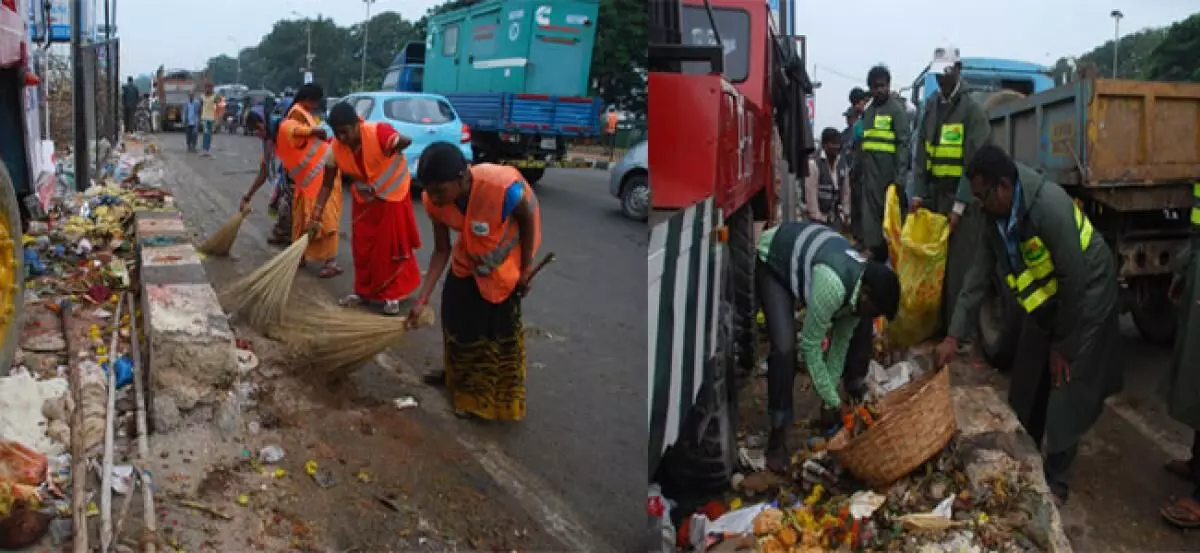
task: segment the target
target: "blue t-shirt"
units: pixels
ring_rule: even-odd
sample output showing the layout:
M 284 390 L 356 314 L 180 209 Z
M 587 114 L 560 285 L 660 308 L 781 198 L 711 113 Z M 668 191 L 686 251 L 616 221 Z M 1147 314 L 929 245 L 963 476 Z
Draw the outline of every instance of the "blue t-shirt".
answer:
M 523 182 L 518 181 L 510 184 L 506 192 L 501 217 L 502 221 L 507 219 L 519 203 L 523 196 L 524 190 Z

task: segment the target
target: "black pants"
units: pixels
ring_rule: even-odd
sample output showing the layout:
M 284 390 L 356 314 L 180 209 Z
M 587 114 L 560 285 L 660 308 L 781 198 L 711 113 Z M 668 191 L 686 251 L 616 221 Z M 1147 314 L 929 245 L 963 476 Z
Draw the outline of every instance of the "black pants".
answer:
M 775 274 L 766 264 L 759 260 L 756 267 L 756 290 L 761 301 L 770 344 L 768 359 L 768 409 L 772 428 L 781 428 L 791 424 L 794 416 L 794 401 L 793 394 L 797 351 L 795 313 L 796 300 L 790 291 L 789 284 Z M 848 390 L 853 394 L 861 393 L 861 389 L 873 351 L 872 344 L 872 320 L 861 318 L 849 345 L 843 374 Z
M 1022 425 L 1040 449 L 1042 445 L 1047 423 L 1047 413 L 1053 382 L 1049 364 L 1051 345 L 1046 335 L 1031 318 L 1025 317 L 1018 344 L 1018 350 L 1009 390 L 1009 402 Z M 1069 469 L 1078 451 L 1078 445 L 1074 444 L 1065 450 L 1047 454 L 1044 461 L 1044 472 L 1049 488 L 1062 499 L 1067 499 Z
M 125 106 L 123 112 L 123 116 L 124 132 L 133 132 L 137 129 L 134 128 L 134 118 L 136 110 L 136 106 Z

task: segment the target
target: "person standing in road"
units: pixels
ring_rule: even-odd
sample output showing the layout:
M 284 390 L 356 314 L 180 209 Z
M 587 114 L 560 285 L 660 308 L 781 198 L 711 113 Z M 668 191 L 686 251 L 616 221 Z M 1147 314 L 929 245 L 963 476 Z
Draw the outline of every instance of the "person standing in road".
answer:
M 779 473 L 787 468 L 790 453 L 786 441 L 794 410 L 793 390 L 797 355 L 795 311 L 797 302 L 802 302 L 805 310 L 799 349 L 816 391 L 823 403 L 826 421 L 847 405 L 838 388 L 839 380 L 845 379 L 847 394 L 852 398 L 861 397 L 868 365 L 873 354 L 872 340 L 873 320 L 881 315 L 893 320 L 899 307 L 900 284 L 895 273 L 881 262 L 866 260 L 845 238 L 826 226 L 809 222 L 789 222 L 765 230 L 757 244 L 758 258 L 755 271 L 756 291 L 761 301 L 769 340 L 767 405 L 770 422 L 766 456 L 768 468 Z M 830 338 L 828 353 L 822 351 L 822 343 L 828 334 Z
M 833 128 L 825 128 L 821 135 L 821 148 L 818 155 L 810 159 L 808 175 L 804 181 L 804 195 L 807 220 L 828 225 L 835 228 L 843 227 L 848 220 L 849 188 L 846 184 L 844 169 L 840 163 L 841 133 Z
M 1194 487 L 1190 496 L 1181 497 L 1161 509 L 1161 514 L 1167 522 L 1181 529 L 1200 529 L 1200 342 L 1194 338 L 1200 334 L 1200 263 L 1193 263 L 1193 252 L 1200 248 L 1200 182 L 1193 185 L 1193 206 L 1191 212 L 1192 233 L 1189 244 L 1176 256 L 1173 279 L 1168 295 L 1177 306 L 1179 321 L 1172 360 L 1160 391 L 1166 399 L 1168 415 L 1194 430 L 1190 458 L 1171 460 L 1166 466 L 1167 471 L 1192 483 Z
M 608 149 L 609 160 L 611 161 L 615 158 L 616 140 L 616 136 L 618 128 L 618 115 L 615 108 L 610 108 L 605 115 L 605 133 Z
M 979 149 L 990 141 L 990 124 L 980 105 L 970 97 L 960 81 L 961 64 L 958 48 L 938 48 L 928 71 L 936 76 L 938 90 L 924 105 L 915 146 L 910 211 L 923 207 L 949 217 L 950 234 L 942 294 L 942 321 L 945 325 L 952 317 L 978 242 L 983 222 L 978 206 L 973 204 L 970 183 L 963 173 L 964 165 Z M 973 336 L 964 334 L 959 340 L 969 341 Z
M 949 334 L 935 349 L 939 367 L 955 359 L 959 343 L 977 324 L 979 307 L 993 278 L 1006 283 L 1025 313 L 1010 380 L 1008 400 L 1021 423 L 1045 453 L 1044 473 L 1049 487 L 1061 503 L 1068 498 L 1068 470 L 1077 452 L 1079 441 L 1099 417 L 1107 397 L 1120 391 L 1123 385 L 1122 365 L 1119 361 L 1119 311 L 1116 263 L 1107 244 L 1075 202 L 1061 187 L 1028 168 L 1018 167 L 1000 147 L 988 143 L 977 150 L 964 174 L 988 224 L 983 227 L 981 239 L 976 241 L 965 283 L 950 322 Z
M 217 98 L 212 84 L 207 84 L 202 99 L 201 122 L 202 126 L 203 138 L 202 146 L 203 150 L 203 155 L 211 157 L 211 152 L 212 136 L 217 116 Z
M 457 144 L 439 142 L 426 147 L 419 162 L 418 179 L 425 185 L 423 204 L 433 223 L 435 247 L 427 273 L 408 321 L 417 322 L 448 265 L 452 268 L 443 285 L 441 309 L 444 346 L 444 371 L 425 376 L 426 383 L 445 386 L 451 392 L 455 414 L 491 420 L 521 421 L 526 415 L 526 358 L 521 311 L 521 299 L 528 293 L 533 272 L 533 260 L 541 240 L 541 216 L 535 192 L 515 168 L 487 163 L 469 165 Z M 459 237 L 451 246 L 451 232 Z
M 122 89 L 122 98 L 123 116 L 124 132 L 131 133 L 135 131 L 135 115 L 137 111 L 140 97 L 139 91 L 134 83 L 133 77 L 128 77 L 127 82 Z
M 861 218 L 861 191 L 855 171 L 859 145 L 862 137 L 861 117 L 869 100 L 869 96 L 865 90 L 859 87 L 854 87 L 849 94 L 849 106 L 843 115 L 846 119 L 846 127 L 843 131 L 839 162 L 844 168 L 838 171 L 844 173 L 845 177 L 842 184 L 849 192 L 849 201 L 848 206 L 850 233 L 855 239 L 861 242 L 861 230 L 857 226 Z
M 352 183 L 352 251 L 354 267 L 354 292 L 338 300 L 341 306 L 352 307 L 367 302 L 381 304 L 384 315 L 395 316 L 401 313 L 401 303 L 415 291 L 421 282 L 420 268 L 414 253 L 422 246 L 411 199 L 411 176 L 405 151 L 412 139 L 396 131 L 390 124 L 362 121 L 349 103 L 338 103 L 330 112 L 328 122 L 337 137 L 326 157 L 324 181 L 314 214 L 309 217 L 308 228 L 319 228 L 338 170 L 346 182 Z M 311 95 L 296 96 L 295 102 L 310 101 Z M 325 228 L 336 231 L 335 218 Z
M 195 96 L 194 92 L 189 92 L 187 102 L 183 108 L 184 123 L 185 127 L 187 152 L 192 153 L 196 152 L 198 127 L 200 120 L 201 105 L 199 101 Z
M 858 226 L 865 249 L 872 258 L 885 263 L 888 258 L 888 251 L 882 228 L 887 188 L 893 184 L 902 185 L 905 181 L 903 176 L 908 164 L 910 127 L 909 116 L 903 104 L 893 98 L 890 90 L 891 76 L 887 68 L 881 65 L 870 68 L 867 79 L 872 101 L 863 114 L 862 122 L 863 134 L 855 162 L 857 183 L 861 191 L 861 221 Z

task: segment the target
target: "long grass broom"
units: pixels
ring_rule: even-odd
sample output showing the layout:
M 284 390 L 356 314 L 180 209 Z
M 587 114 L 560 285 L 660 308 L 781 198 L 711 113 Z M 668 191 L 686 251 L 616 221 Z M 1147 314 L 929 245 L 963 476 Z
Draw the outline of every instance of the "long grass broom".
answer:
M 254 328 L 261 331 L 282 322 L 282 316 L 296 278 L 297 273 L 310 239 L 309 234 L 304 233 L 293 244 L 253 272 L 239 280 L 220 293 L 221 304 L 231 313 L 239 315 Z
M 237 236 L 241 225 L 249 213 L 245 211 L 240 211 L 225 223 L 202 244 L 199 246 L 198 250 L 206 255 L 223 257 L 228 255 Z
M 289 313 L 288 322 L 275 328 L 274 336 L 284 341 L 298 358 L 302 358 L 310 364 L 310 369 L 329 378 L 338 378 L 352 372 L 384 351 L 400 343 L 410 326 L 406 319 L 378 315 L 361 310 L 338 307 L 316 298 L 306 298 Z M 427 309 L 413 326 L 417 327 L 430 326 L 435 322 L 432 310 Z M 551 252 L 537 264 L 531 274 L 530 280 L 556 258 Z

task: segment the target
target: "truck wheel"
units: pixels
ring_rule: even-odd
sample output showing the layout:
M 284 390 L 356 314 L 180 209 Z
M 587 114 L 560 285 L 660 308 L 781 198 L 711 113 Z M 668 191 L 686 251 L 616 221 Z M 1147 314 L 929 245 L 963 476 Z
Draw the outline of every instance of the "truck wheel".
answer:
M 730 266 L 729 272 L 732 288 L 732 322 L 735 360 L 739 375 L 750 375 L 756 364 L 756 350 L 758 342 L 758 327 L 755 316 L 759 308 L 755 287 L 754 272 L 756 264 L 756 246 L 754 236 L 754 217 L 750 204 L 746 204 L 731 215 L 726 221 L 729 231 L 728 253 Z
M 685 419 L 679 439 L 666 453 L 661 463 L 657 480 L 662 486 L 666 495 L 683 500 L 693 499 L 702 502 L 704 498 L 727 491 L 732 476 L 736 469 L 737 389 L 734 365 L 733 299 L 735 295 L 729 262 L 724 260 L 721 267 L 723 288 L 717 311 L 717 343 L 716 352 L 697 396 L 697 400 Z
M 14 184 L 5 164 L 0 163 L 0 341 L 0 376 L 8 376 L 19 337 L 20 326 L 19 322 L 23 306 L 23 287 L 24 279 L 23 252 L 21 244 L 22 228 L 19 204 L 16 195 Z
M 1019 338 L 1022 313 L 1020 305 L 997 277 L 993 277 L 988 291 L 979 309 L 979 345 L 985 360 L 993 367 L 1002 371 L 1008 371 L 1012 365 Z
M 545 172 L 545 168 L 521 168 L 519 171 L 528 183 L 532 186 L 538 183 L 538 182 L 543 176 Z
M 1166 348 L 1173 347 L 1177 323 L 1173 304 L 1168 300 L 1167 293 L 1171 279 L 1169 274 L 1131 279 L 1132 297 L 1130 309 L 1133 320 L 1143 340 L 1153 345 Z
M 624 216 L 632 220 L 644 222 L 648 219 L 650 196 L 648 175 L 644 173 L 639 173 L 628 176 L 621 189 L 621 209 Z

